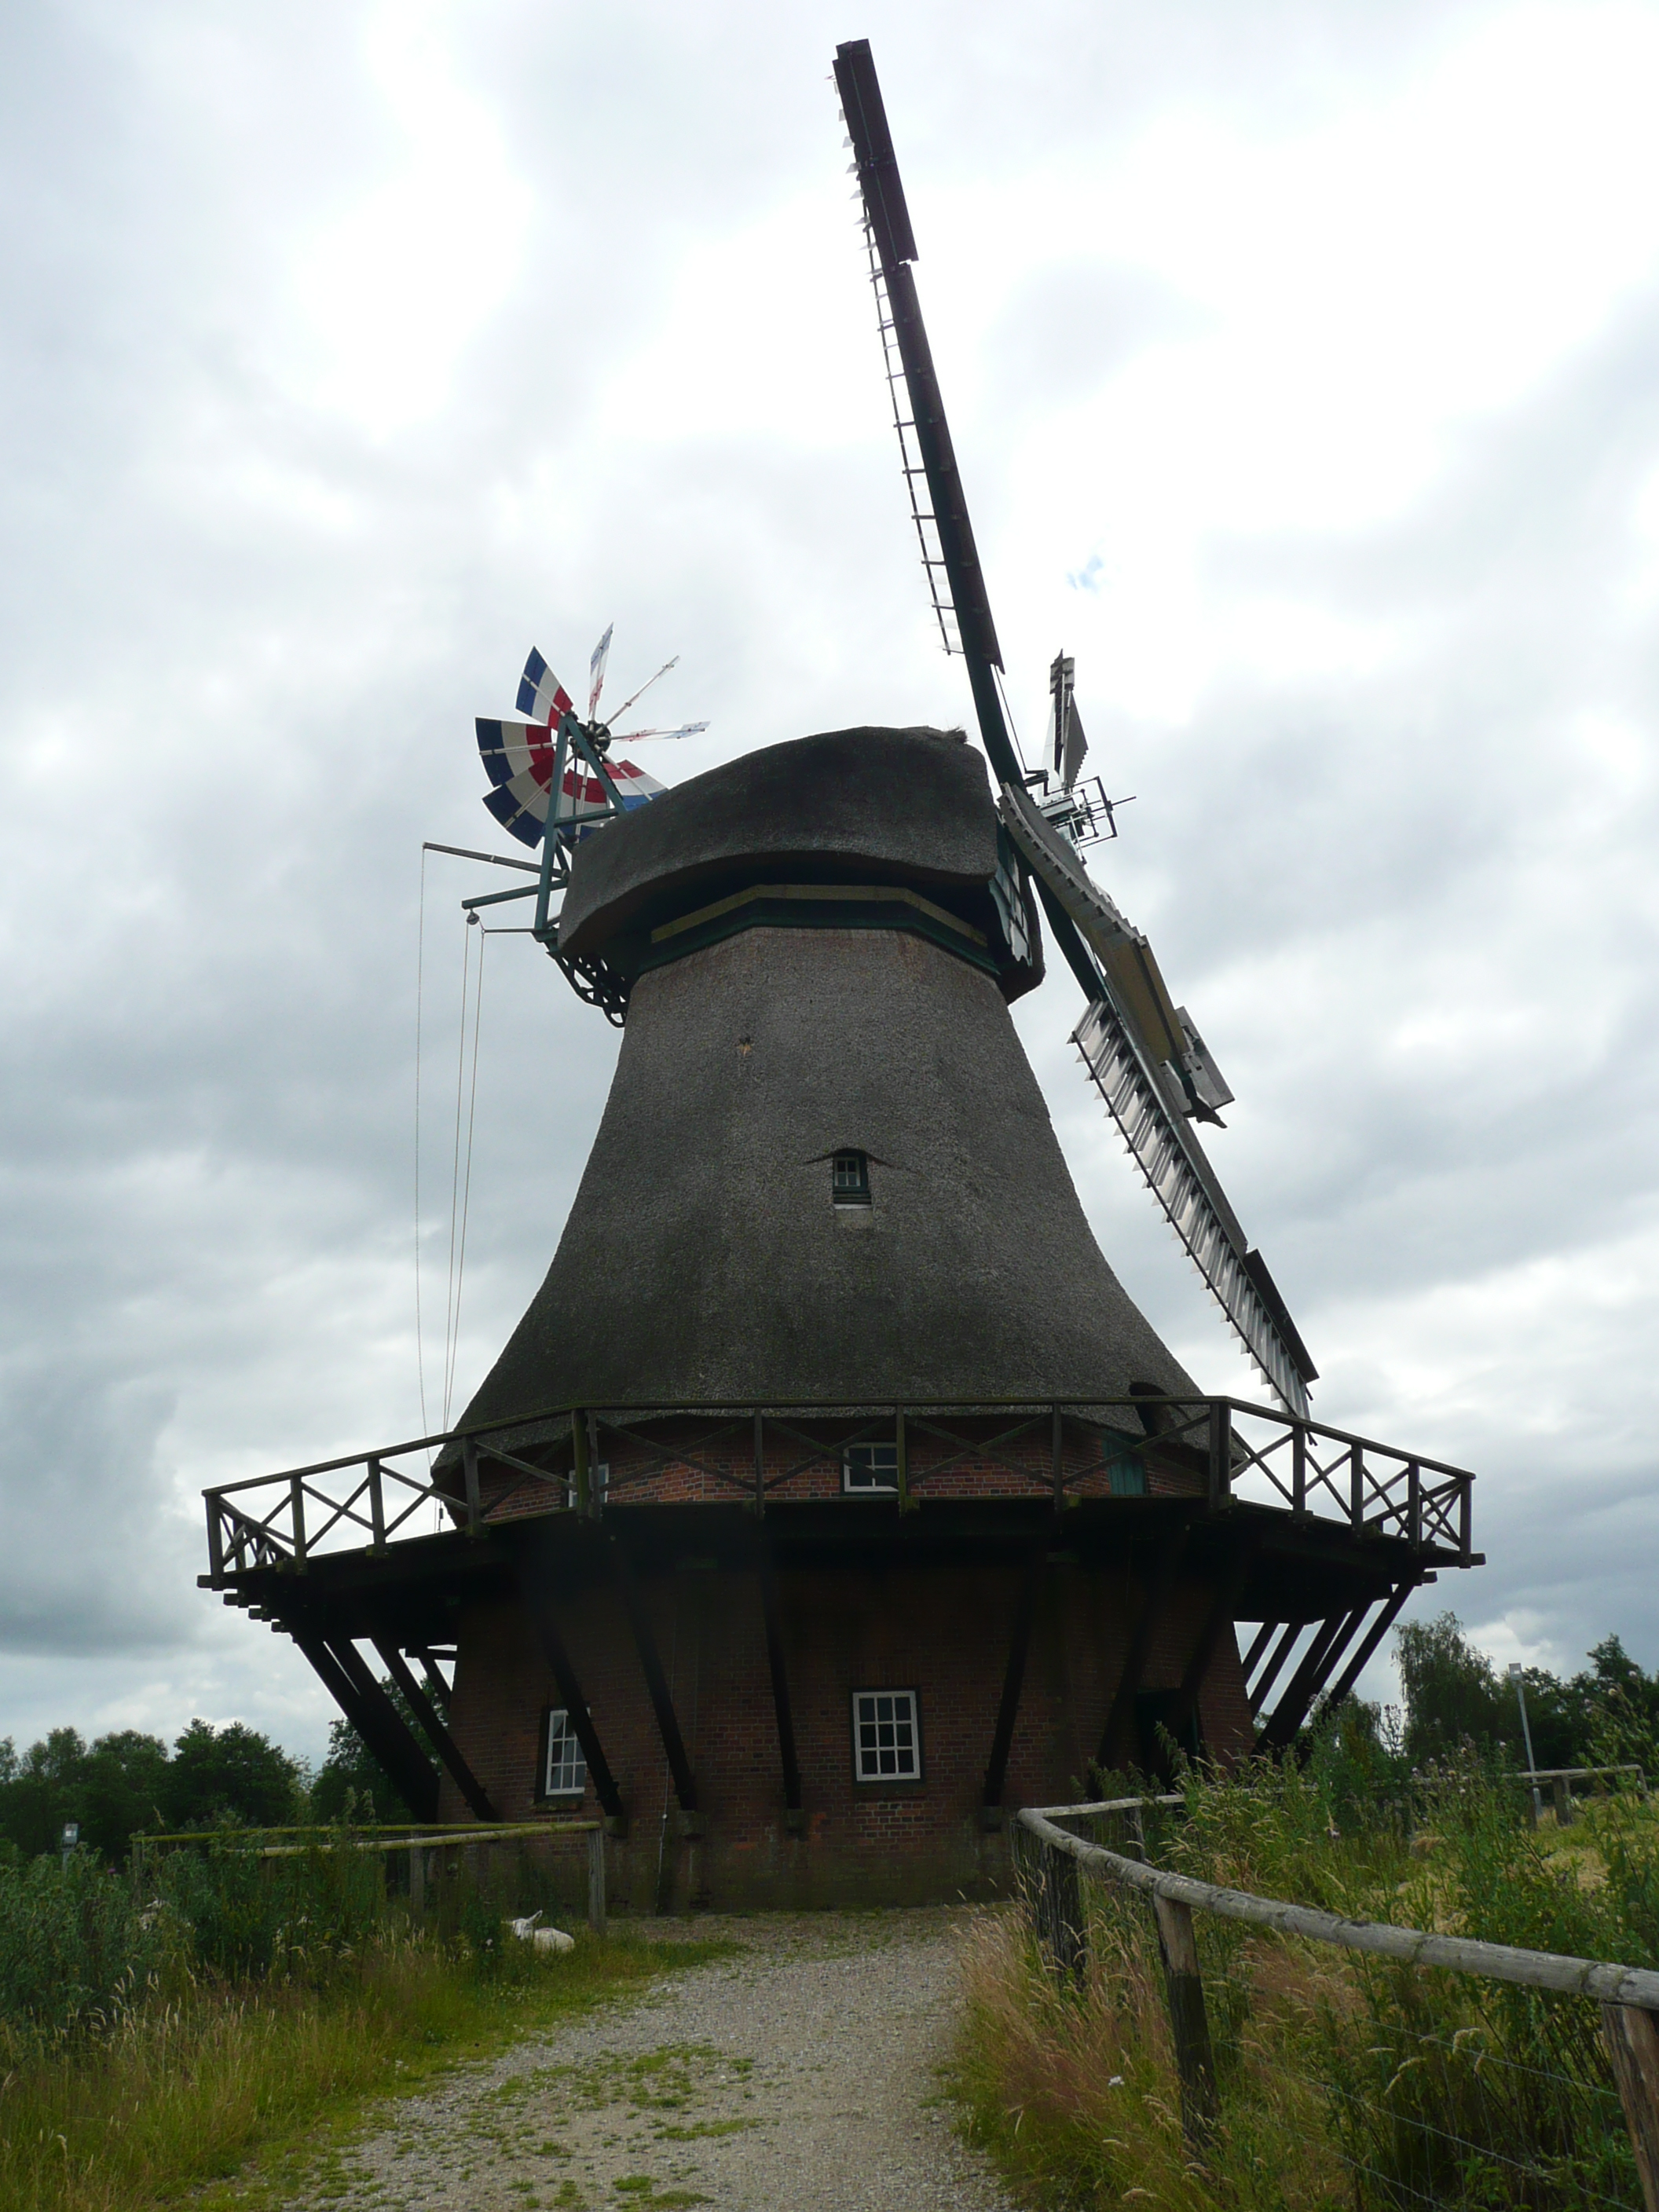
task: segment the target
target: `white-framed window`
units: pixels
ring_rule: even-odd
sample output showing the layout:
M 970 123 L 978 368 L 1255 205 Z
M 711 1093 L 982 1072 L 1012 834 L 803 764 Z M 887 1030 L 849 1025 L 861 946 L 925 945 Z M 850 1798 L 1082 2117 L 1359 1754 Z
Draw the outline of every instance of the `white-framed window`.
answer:
M 574 1797 L 584 1794 L 586 1783 L 586 1760 L 579 1741 L 571 1728 L 568 1709 L 555 1708 L 547 1716 L 546 1742 L 543 1796 Z
M 609 1466 L 607 1462 L 590 1462 L 589 1473 L 591 1493 L 596 1501 L 602 1505 L 605 1500 L 608 1490 Z M 573 1469 L 568 1476 L 566 1485 L 566 1503 L 569 1510 L 575 1510 L 579 1502 L 575 1475 Z
M 868 1206 L 871 1202 L 867 1155 L 861 1151 L 846 1150 L 832 1155 L 832 1201 L 837 1205 Z
M 847 1493 L 896 1494 L 897 1490 L 897 1455 L 896 1444 L 867 1443 L 846 1446 L 842 1456 L 843 1492 Z
M 854 1778 L 857 1782 L 918 1781 L 921 1777 L 918 1698 L 915 1690 L 855 1691 L 852 1699 Z

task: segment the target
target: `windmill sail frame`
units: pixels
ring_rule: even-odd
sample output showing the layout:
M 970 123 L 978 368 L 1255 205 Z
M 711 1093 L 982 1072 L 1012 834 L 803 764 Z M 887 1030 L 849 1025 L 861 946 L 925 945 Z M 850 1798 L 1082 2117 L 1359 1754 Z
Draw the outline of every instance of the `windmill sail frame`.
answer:
M 833 69 L 859 184 L 885 366 L 915 525 L 945 651 L 961 653 L 969 676 L 982 742 L 1001 792 L 1000 810 L 1062 953 L 1090 1004 L 1073 1040 L 1147 1183 L 1262 1376 L 1290 1409 L 1305 1419 L 1315 1370 L 1259 1255 L 1253 1252 L 1189 1125 L 1189 1115 L 1218 1121 L 1215 1102 L 1226 1088 L 1170 998 L 1146 941 L 1098 889 L 1034 804 L 1005 715 L 998 681 L 1003 660 L 910 265 L 919 255 L 868 40 L 839 45 Z M 1070 687 L 1056 680 L 1058 770 L 1064 775 Z M 1072 773 L 1082 766 L 1081 726 Z M 1060 659 L 1050 680 L 1070 675 Z

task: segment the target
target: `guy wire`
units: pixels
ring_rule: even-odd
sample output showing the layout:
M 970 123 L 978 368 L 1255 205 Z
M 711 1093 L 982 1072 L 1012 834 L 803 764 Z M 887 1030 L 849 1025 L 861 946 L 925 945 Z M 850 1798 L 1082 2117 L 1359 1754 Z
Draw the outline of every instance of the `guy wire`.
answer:
M 444 1426 L 448 1429 L 458 1352 L 470 1201 L 470 1186 L 476 1121 L 476 1101 L 486 931 L 478 927 L 479 958 L 473 989 L 473 1030 L 464 1164 L 459 1157 L 459 1101 L 458 1083 L 457 1144 L 457 1178 L 459 1192 L 459 1232 L 454 1267 L 453 1317 L 449 1327 L 445 1384 Z M 461 1045 L 464 1062 L 465 1051 L 465 947 L 464 940 L 464 979 Z M 452 1195 L 452 1224 L 454 1218 L 454 1199 Z
M 426 853 L 423 844 L 420 860 L 416 1022 L 415 1035 L 414 1156 L 414 1244 L 417 1374 L 422 1434 L 429 1433 L 424 1377 L 423 1335 L 421 1274 L 422 1247 L 421 1194 L 421 1115 L 422 1066 L 423 963 L 424 907 Z

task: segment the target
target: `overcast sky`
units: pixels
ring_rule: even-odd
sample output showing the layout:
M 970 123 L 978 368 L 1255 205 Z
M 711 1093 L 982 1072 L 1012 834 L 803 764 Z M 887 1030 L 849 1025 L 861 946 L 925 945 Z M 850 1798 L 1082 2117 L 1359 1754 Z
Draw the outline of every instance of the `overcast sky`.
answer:
M 0 13 L 0 732 L 3 736 L 3 1545 L 0 1548 L 0 1734 L 246 1718 L 314 1755 L 331 1709 L 290 1646 L 197 1591 L 203 1485 L 419 1432 L 414 1285 L 416 1016 L 423 838 L 504 847 L 481 806 L 472 715 L 506 711 L 532 643 L 572 682 L 613 616 L 618 682 L 681 654 L 661 705 L 712 722 L 706 739 L 640 758 L 672 781 L 758 745 L 847 723 L 965 720 L 966 684 L 939 650 L 911 547 L 829 66 L 838 39 L 872 39 L 922 254 L 917 271 L 1024 735 L 1039 738 L 1047 662 L 1063 646 L 1109 788 L 1136 796 L 1097 871 L 1153 943 L 1239 1097 L 1211 1153 L 1318 1361 L 1317 1416 L 1475 1469 L 1482 1571 L 1439 1585 L 1494 1654 L 1570 1668 L 1608 1630 L 1659 1666 L 1656 708 L 1659 678 L 1659 8 L 1295 0 L 704 5 L 39 0 Z M 617 1038 L 524 938 L 488 945 L 456 1407 L 487 1368 L 547 1265 L 603 1103 Z M 1080 1005 L 1063 974 L 1017 1011 L 1087 1209 L 1125 1283 L 1206 1387 L 1263 1395 L 1124 1157 L 1066 1041 Z M 457 906 L 490 872 L 436 858 L 425 867 L 422 1192 L 428 1413 L 440 1415 L 462 933 Z

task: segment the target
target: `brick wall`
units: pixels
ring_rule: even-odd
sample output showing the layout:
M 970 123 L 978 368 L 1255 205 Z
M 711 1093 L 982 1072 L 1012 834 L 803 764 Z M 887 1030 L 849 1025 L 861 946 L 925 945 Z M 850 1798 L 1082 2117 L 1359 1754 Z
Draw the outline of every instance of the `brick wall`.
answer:
M 684 1570 L 643 1581 L 641 1589 L 698 1784 L 702 1833 L 684 1833 L 636 1651 L 614 1588 L 589 1588 L 561 1609 L 561 1630 L 628 1809 L 628 1835 L 611 1846 L 612 1901 L 619 1910 L 920 1900 L 996 1893 L 1008 1880 L 1007 1835 L 984 1829 L 979 1810 L 1024 1566 L 1006 1565 L 778 1571 L 777 1584 L 804 1796 L 803 1832 L 787 1829 L 759 1589 L 749 1574 Z M 1083 1794 L 1141 1595 L 1128 1577 L 1059 1561 L 1045 1566 L 1003 1796 L 1004 1806 L 1066 1801 Z M 465 1754 L 507 1820 L 550 1809 L 535 1797 L 542 1715 L 558 1698 L 526 1616 L 504 1601 L 462 1613 L 452 1726 Z M 860 1784 L 853 1779 L 851 1698 L 855 1689 L 913 1689 L 918 1692 L 923 1774 L 919 1784 Z M 1224 1635 L 1201 1689 L 1198 1711 L 1206 1745 L 1229 1757 L 1248 1743 L 1249 1725 L 1235 1639 Z M 1212 1593 L 1195 1582 L 1181 1586 L 1148 1655 L 1145 1688 L 1178 1686 Z M 462 1818 L 459 1798 L 447 1780 L 441 1818 Z M 591 1788 L 580 1810 L 598 1811 Z
M 659 1419 L 623 1431 L 601 1422 L 596 1454 L 608 1467 L 608 1497 L 618 1504 L 728 1501 L 753 1495 L 756 1472 L 752 1437 L 747 1417 L 737 1421 Z M 907 1474 L 912 1492 L 931 1499 L 1047 1495 L 1053 1486 L 1053 1447 L 1049 1415 L 1036 1418 L 917 1415 L 907 1422 Z M 1131 1452 L 1136 1437 L 1068 1416 L 1062 1427 L 1061 1466 L 1068 1495 L 1109 1496 L 1125 1486 L 1158 1494 L 1202 1494 L 1201 1455 L 1191 1444 Z M 767 1497 L 782 1503 L 842 1496 L 842 1446 L 851 1442 L 894 1441 L 891 1422 L 796 1420 L 768 1425 L 762 1462 Z M 486 1451 L 480 1467 L 480 1492 L 487 1519 L 497 1522 L 548 1511 L 550 1486 L 489 1460 Z M 514 1450 L 521 1458 L 528 1449 L 559 1478 L 551 1495 L 570 1479 L 571 1448 L 564 1438 Z

